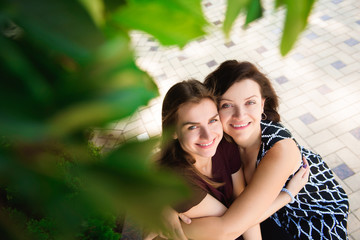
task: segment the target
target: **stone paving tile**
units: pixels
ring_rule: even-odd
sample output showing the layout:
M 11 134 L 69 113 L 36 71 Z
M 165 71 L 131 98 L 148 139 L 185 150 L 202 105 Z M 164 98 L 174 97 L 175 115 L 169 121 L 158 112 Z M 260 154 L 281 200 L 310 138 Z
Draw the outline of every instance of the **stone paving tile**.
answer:
M 354 173 L 345 163 L 343 164 L 342 164 L 334 168 L 333 169 L 334 173 L 341 179 L 343 180 L 346 179 L 351 176 L 355 174 Z
M 357 128 L 350 131 L 353 136 L 359 140 L 360 140 L 360 127 Z
M 307 125 L 312 123 L 316 121 L 316 119 L 311 113 L 307 113 L 299 117 L 302 122 Z
M 350 206 L 349 229 L 350 239 L 360 239 L 360 99 L 360 16 L 360 0 L 319 0 L 315 2 L 315 7 L 309 19 L 309 25 L 288 55 L 284 57 L 280 56 L 279 47 L 285 10 L 273 11 L 273 1 L 267 0 L 263 1 L 265 19 L 261 19 L 244 30 L 241 19 L 235 22 L 231 35 L 226 40 L 220 29 L 226 9 L 226 0 L 207 0 L 202 3 L 204 13 L 216 29 L 207 35 L 190 43 L 182 49 L 161 46 L 156 39 L 144 33 L 135 31 L 132 35 L 132 45 L 135 49 L 136 63 L 154 78 L 161 96 L 147 106 L 142 107 L 136 116 L 113 124 L 113 129 L 121 133 L 117 143 L 131 139 L 141 141 L 161 134 L 161 101 L 167 90 L 176 82 L 192 77 L 202 80 L 208 73 L 216 68 L 223 61 L 229 59 L 245 60 L 256 63 L 259 68 L 268 75 L 280 97 L 280 111 L 283 122 L 292 132 L 299 142 L 322 155 L 333 169 L 336 177 L 350 197 Z M 96 134 L 96 143 L 108 147 L 114 143 Z

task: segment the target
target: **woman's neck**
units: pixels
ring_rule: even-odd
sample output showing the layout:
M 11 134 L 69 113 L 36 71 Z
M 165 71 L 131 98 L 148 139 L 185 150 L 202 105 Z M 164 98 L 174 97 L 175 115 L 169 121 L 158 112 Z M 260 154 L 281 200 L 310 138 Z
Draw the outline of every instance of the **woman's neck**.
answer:
M 237 142 L 238 145 L 241 157 L 242 160 L 245 165 L 251 165 L 256 164 L 257 156 L 260 149 L 261 143 L 261 131 L 259 131 L 256 135 L 254 134 L 252 138 L 250 138 L 246 143 L 238 144 Z
M 195 168 L 201 173 L 206 176 L 211 178 L 212 176 L 212 162 L 211 158 L 195 158 L 196 162 L 195 163 Z
M 260 149 L 261 143 L 261 132 L 259 132 L 259 134 L 257 138 L 253 138 L 250 142 L 249 140 L 246 145 L 238 145 L 240 154 L 241 161 L 243 162 L 243 170 L 245 178 L 246 184 L 250 183 L 250 182 L 255 171 L 256 167 L 257 156 Z

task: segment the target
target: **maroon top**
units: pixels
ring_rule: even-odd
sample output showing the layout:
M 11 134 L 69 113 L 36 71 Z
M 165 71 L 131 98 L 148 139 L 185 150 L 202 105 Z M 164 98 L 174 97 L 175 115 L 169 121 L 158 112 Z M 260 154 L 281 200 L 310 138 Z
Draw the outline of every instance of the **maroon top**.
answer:
M 192 197 L 182 204 L 175 209 L 180 212 L 184 212 L 188 210 L 192 207 L 200 203 L 206 195 L 208 193 L 214 197 L 227 207 L 229 207 L 234 200 L 233 193 L 233 186 L 232 179 L 231 175 L 239 170 L 241 166 L 240 156 L 238 148 L 236 144 L 228 142 L 223 138 L 219 144 L 217 150 L 215 154 L 212 158 L 212 174 L 213 178 L 211 180 L 216 181 L 214 182 L 224 183 L 224 185 L 218 188 L 212 187 L 199 177 L 192 175 L 192 180 L 190 177 L 186 177 L 189 184 L 193 193 Z

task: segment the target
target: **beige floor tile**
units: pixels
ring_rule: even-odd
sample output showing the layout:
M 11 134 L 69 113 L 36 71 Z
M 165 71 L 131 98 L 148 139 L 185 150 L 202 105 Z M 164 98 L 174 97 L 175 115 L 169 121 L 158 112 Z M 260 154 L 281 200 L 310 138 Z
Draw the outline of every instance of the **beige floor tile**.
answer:
M 307 142 L 312 146 L 317 146 L 321 144 L 326 143 L 335 138 L 334 134 L 333 134 L 327 129 L 322 130 L 324 131 L 318 132 L 316 133 L 307 137 Z
M 360 221 L 354 216 L 355 215 L 351 213 L 350 215 L 349 213 L 348 224 L 348 230 L 350 234 L 359 230 L 360 230 Z
M 343 148 L 344 146 L 343 142 L 336 138 L 334 138 L 324 143 L 320 144 L 314 147 L 315 151 L 321 155 L 325 156 L 335 152 Z
M 358 156 L 360 156 L 360 141 L 354 137 L 354 136 L 349 133 L 346 133 L 338 137 L 340 141 L 341 141 L 353 152 Z
M 351 176 L 344 180 L 344 181 L 347 185 L 348 186 L 350 187 L 353 192 L 355 192 L 360 190 L 360 183 L 359 185 L 360 177 L 360 173 L 356 173 L 358 174 L 355 174 Z

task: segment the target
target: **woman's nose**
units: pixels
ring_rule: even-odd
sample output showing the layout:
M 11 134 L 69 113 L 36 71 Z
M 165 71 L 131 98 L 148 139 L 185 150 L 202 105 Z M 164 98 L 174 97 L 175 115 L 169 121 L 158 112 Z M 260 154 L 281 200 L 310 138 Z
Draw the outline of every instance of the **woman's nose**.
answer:
M 205 139 L 209 139 L 210 137 L 210 129 L 207 127 L 202 127 L 200 133 L 200 138 Z
M 237 106 L 232 109 L 234 109 L 233 113 L 233 117 L 237 118 L 241 118 L 242 114 L 243 116 L 243 110 L 239 107 Z

